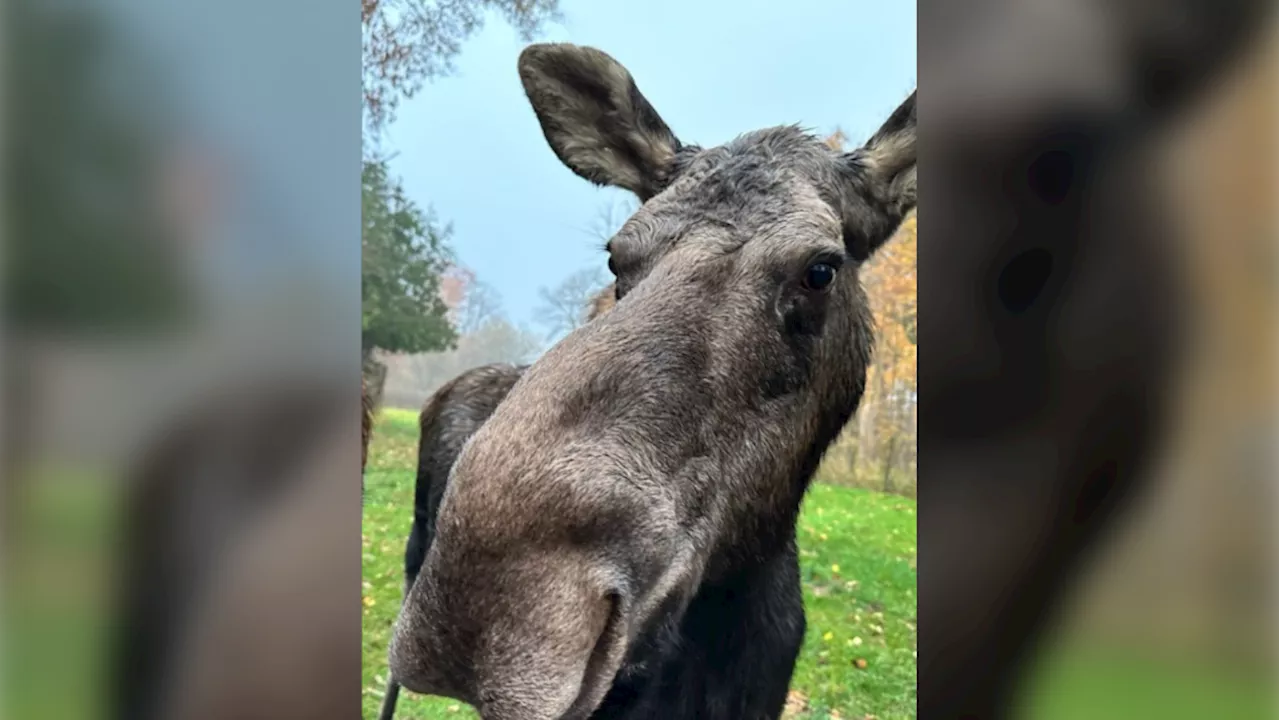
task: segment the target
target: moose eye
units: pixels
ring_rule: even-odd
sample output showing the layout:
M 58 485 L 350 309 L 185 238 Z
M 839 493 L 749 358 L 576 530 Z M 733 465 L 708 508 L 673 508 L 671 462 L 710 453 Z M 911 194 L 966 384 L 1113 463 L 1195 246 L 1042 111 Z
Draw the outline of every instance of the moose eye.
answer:
M 803 282 L 805 287 L 810 290 L 819 291 L 824 290 L 834 280 L 837 270 L 833 265 L 825 262 L 819 262 L 811 265 L 806 269 Z

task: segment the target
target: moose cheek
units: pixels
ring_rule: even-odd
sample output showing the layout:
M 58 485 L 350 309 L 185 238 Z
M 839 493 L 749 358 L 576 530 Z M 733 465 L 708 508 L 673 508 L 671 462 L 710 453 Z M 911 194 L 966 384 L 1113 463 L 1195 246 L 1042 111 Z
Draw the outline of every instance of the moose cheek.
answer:
M 815 338 L 820 335 L 825 324 L 827 312 L 827 297 L 825 293 L 812 293 L 804 292 L 783 299 L 780 311 L 785 336 L 792 342 L 802 341 Z
M 807 371 L 807 364 L 802 357 L 795 363 L 775 368 L 765 375 L 761 384 L 760 389 L 763 400 L 769 401 L 798 393 L 805 387 L 808 376 Z
M 782 346 L 784 350 L 781 357 L 777 357 L 764 378 L 761 390 L 767 400 L 799 392 L 808 382 L 812 366 L 812 361 L 825 324 L 825 304 L 806 302 L 801 298 L 782 313 Z

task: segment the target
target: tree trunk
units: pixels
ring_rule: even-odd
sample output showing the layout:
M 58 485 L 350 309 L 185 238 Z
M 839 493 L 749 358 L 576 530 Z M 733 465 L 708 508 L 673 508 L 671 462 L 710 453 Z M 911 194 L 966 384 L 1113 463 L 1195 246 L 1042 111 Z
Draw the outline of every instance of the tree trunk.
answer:
M 894 493 L 892 478 L 893 461 L 898 439 L 896 431 L 889 439 L 883 465 L 883 493 Z
M 373 349 L 362 349 L 362 373 L 371 408 L 376 408 L 381 406 L 387 373 L 387 367 L 373 356 Z

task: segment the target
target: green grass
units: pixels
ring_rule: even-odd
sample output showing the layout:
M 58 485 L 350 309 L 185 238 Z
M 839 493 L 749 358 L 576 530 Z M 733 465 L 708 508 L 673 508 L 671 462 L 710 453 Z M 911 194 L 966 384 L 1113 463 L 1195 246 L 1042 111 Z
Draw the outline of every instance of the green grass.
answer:
M 859 489 L 819 484 L 813 487 L 803 509 L 799 531 L 808 630 L 795 675 L 787 718 L 861 718 L 869 714 L 881 720 L 894 720 L 915 717 L 916 518 L 914 501 Z M 374 719 L 380 706 L 387 673 L 386 651 L 389 634 L 401 597 L 403 551 L 411 520 L 417 437 L 416 415 L 408 411 L 388 410 L 381 414 L 370 450 L 367 473 L 363 536 L 363 716 Z M 476 718 L 472 710 L 454 701 L 401 692 L 397 718 Z
M 1095 639 L 1088 642 L 1071 641 L 1046 653 L 1029 677 L 1020 699 L 1022 716 L 1039 720 L 1122 720 L 1151 717 L 1166 720 L 1251 720 L 1278 717 L 1276 668 L 1216 664 L 1192 653 L 1158 655 L 1147 649 L 1123 646 L 1107 647 L 1107 643 Z

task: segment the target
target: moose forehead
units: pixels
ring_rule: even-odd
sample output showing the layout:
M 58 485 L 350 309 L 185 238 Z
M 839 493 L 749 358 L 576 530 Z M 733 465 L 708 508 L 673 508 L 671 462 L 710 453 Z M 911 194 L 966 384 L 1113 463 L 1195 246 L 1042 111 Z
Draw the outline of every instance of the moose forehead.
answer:
M 786 229 L 837 242 L 842 231 L 835 207 L 838 186 L 836 157 L 819 139 L 794 126 L 782 126 L 747 133 L 724 145 L 711 148 L 685 147 L 676 154 L 671 185 L 644 205 L 619 231 L 606 248 L 615 255 L 646 255 L 667 249 L 682 239 L 696 236 L 712 245 L 715 252 L 730 253 L 764 234 L 786 236 Z

